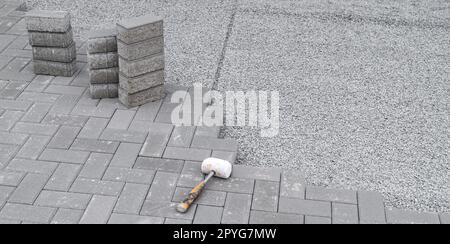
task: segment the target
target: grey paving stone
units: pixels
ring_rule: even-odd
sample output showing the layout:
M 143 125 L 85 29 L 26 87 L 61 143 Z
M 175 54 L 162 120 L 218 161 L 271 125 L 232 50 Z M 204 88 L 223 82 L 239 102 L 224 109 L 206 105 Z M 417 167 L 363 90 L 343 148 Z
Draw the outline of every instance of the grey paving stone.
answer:
M 304 199 L 305 197 L 306 182 L 305 179 L 304 174 L 300 172 L 294 171 L 293 172 L 283 171 L 281 176 L 280 191 L 280 197 L 295 198 Z
M 122 103 L 128 107 L 134 107 L 142 105 L 147 103 L 156 101 L 162 99 L 165 95 L 164 87 L 165 86 L 162 85 L 154 87 L 132 94 L 128 93 L 127 91 L 119 87 L 119 99 Z
M 50 191 L 42 191 L 36 201 L 35 205 L 39 206 L 59 208 L 77 209 L 81 210 L 85 210 L 92 196 L 88 194 L 70 193 L 66 192 Z
M 297 199 L 293 199 L 281 197 L 279 203 L 279 213 L 290 213 L 303 215 L 314 216 L 327 217 L 331 217 L 331 202 L 314 201 Z
M 9 131 L 15 124 L 18 121 L 24 116 L 24 113 L 20 111 L 16 111 L 6 110 L 8 111 L 3 110 L 3 113 L 0 118 L 0 130 L 5 131 Z
M 223 211 L 223 208 L 219 207 L 207 206 L 198 205 L 196 213 L 194 219 L 193 224 L 220 224 L 221 222 L 222 215 Z
M 43 119 L 43 123 L 50 124 L 58 125 L 62 125 L 76 127 L 83 127 L 85 124 L 88 118 L 85 116 L 76 116 L 64 114 L 49 114 Z
M 118 67 L 118 56 L 117 52 L 106 52 L 102 53 L 88 54 L 87 58 L 89 63 L 89 68 L 92 69 L 105 69 L 114 67 Z
M 108 141 L 93 139 L 76 139 L 72 145 L 71 144 L 71 149 L 74 150 L 85 151 L 101 153 L 110 153 L 112 154 L 116 152 L 119 147 L 120 142 Z
M 195 131 L 195 127 L 191 126 L 187 127 L 188 126 L 184 126 L 180 127 L 175 127 L 168 143 L 168 146 L 177 147 L 190 147 L 193 137 Z
M 174 160 L 157 158 L 139 157 L 138 158 L 134 166 L 134 168 L 138 169 L 151 170 L 156 170 L 161 171 L 178 173 L 182 171 L 183 167 L 183 163 L 184 164 L 182 160 Z
M 119 57 L 119 63 L 120 71 L 125 77 L 132 78 L 147 74 L 153 72 L 164 69 L 164 53 L 160 53 L 137 60 L 130 61 Z
M 17 151 L 19 147 L 14 145 L 4 145 L 0 144 L 0 169 L 2 169 L 6 167 L 9 163 L 12 158 Z
M 357 195 L 355 191 L 347 190 L 328 189 L 320 187 L 307 187 L 306 190 L 306 199 L 314 200 L 327 201 L 355 204 L 357 203 Z
M 145 105 L 140 106 L 135 117 L 135 121 L 151 121 L 153 122 L 156 117 L 156 115 L 158 112 L 161 105 L 162 101 L 156 101 L 154 102 L 145 104 Z
M 447 214 L 443 213 L 445 214 L 440 214 L 440 218 L 441 224 L 450 224 L 450 214 Z
M 268 168 L 261 168 L 245 166 L 237 165 L 233 165 L 232 177 L 247 179 L 251 179 L 262 180 L 279 182 L 280 180 L 281 171 L 280 169 Z
M 52 137 L 47 136 L 31 135 L 27 141 L 22 147 L 16 156 L 17 157 L 36 160 L 42 152 Z
M 110 165 L 115 167 L 132 168 L 135 163 L 142 146 L 141 144 L 121 143 L 119 147 L 112 160 Z
M 79 177 L 85 178 L 96 179 L 101 179 L 103 176 L 109 164 L 109 163 L 113 156 L 110 154 L 106 154 L 92 153 L 85 164 L 79 175 Z
M 17 133 L 4 132 L 0 132 L 0 143 L 11 145 L 16 145 L 20 146 L 24 144 L 26 141 L 29 135 Z
M 127 20 L 122 21 L 117 24 L 118 34 L 117 38 L 122 41 L 128 44 L 135 43 L 149 39 L 154 37 L 163 36 L 163 21 L 161 17 L 146 15 L 148 16 L 143 16 L 135 18 L 125 19 Z
M 51 103 L 55 103 L 58 99 L 61 96 L 57 94 L 48 94 L 37 92 L 31 92 L 25 91 L 21 93 L 21 95 L 16 99 L 21 100 L 23 100 L 32 102 Z
M 137 93 L 138 92 L 163 85 L 165 81 L 165 77 L 164 70 L 159 70 L 152 72 L 148 73 L 135 77 L 127 77 L 121 74 L 119 74 L 119 82 L 120 88 L 127 92 L 129 94 Z
M 304 222 L 304 216 L 300 215 L 290 214 L 276 213 L 272 212 L 256 211 L 251 211 L 250 216 L 250 220 L 249 224 L 303 224 Z
M 379 193 L 363 191 L 358 191 L 358 203 L 360 222 L 362 224 L 386 224 L 385 209 L 383 198 Z
M 118 67 L 114 67 L 112 68 L 100 69 L 92 70 L 94 69 L 89 70 L 89 80 L 91 84 L 115 84 L 119 83 L 119 69 Z
M 231 178 L 226 180 L 217 178 L 213 178 L 208 183 L 206 187 L 206 189 L 219 191 L 231 192 L 238 193 L 251 194 L 253 193 L 254 185 L 254 180 L 248 179 Z
M 88 158 L 89 156 L 89 152 L 71 150 L 55 149 L 45 149 L 43 153 L 41 155 L 39 159 L 41 160 L 48 161 L 61 162 L 77 164 L 84 164 Z
M 0 99 L 0 107 L 4 109 L 11 110 L 27 111 L 28 109 L 32 104 L 30 101 L 11 100 L 10 100 Z
M 200 170 L 198 171 L 189 171 L 183 172 L 179 175 L 179 179 L 177 185 L 177 186 L 182 187 L 189 187 L 193 188 L 194 187 L 203 180 L 204 180 L 204 175 Z
M 358 224 L 359 222 L 358 209 L 356 205 L 346 204 L 336 203 L 332 203 L 332 223 L 335 224 Z
M 226 192 L 218 191 L 207 190 L 203 190 L 203 191 L 196 201 L 197 204 L 211 206 L 223 207 L 225 203 L 226 197 Z M 190 188 L 177 187 L 173 197 L 172 202 L 180 202 L 184 200 L 192 189 Z
M 88 39 L 87 51 L 89 54 L 100 53 L 113 52 L 117 52 L 117 32 L 115 28 L 110 28 L 112 29 L 105 29 L 92 31 L 88 36 L 89 41 Z
M 78 138 L 82 138 L 97 139 L 99 138 L 103 131 L 106 127 L 109 121 L 108 119 L 100 118 L 95 118 L 91 117 L 87 122 L 78 136 Z
M 90 87 L 90 94 L 93 99 L 110 98 L 117 98 L 118 96 L 118 84 L 91 84 Z
M 124 130 L 128 129 L 128 128 L 136 113 L 136 111 L 128 110 L 116 110 L 116 111 L 113 116 L 108 125 L 107 128 L 114 129 L 119 129 Z
M 233 139 L 224 139 L 209 137 L 194 137 L 191 147 L 193 148 L 212 149 L 210 150 L 228 151 L 235 152 L 238 150 L 238 146 L 237 142 Z
M 167 144 L 169 140 L 170 136 L 172 132 L 172 128 L 169 130 L 155 131 L 153 130 L 149 131 L 149 134 L 144 144 L 140 153 L 140 156 L 153 157 L 162 157 Z
M 75 73 L 77 69 L 76 64 L 76 60 L 75 60 L 70 63 L 66 63 L 47 61 L 37 60 L 33 60 L 33 63 L 34 73 L 38 75 L 50 75 L 55 76 L 72 77 Z
M 0 214 L 0 218 L 8 219 L 13 220 L 27 221 L 34 222 L 45 223 L 49 223 L 55 212 L 57 210 L 53 208 L 35 206 L 20 204 L 15 204 L 7 203 L 3 208 Z
M 175 191 L 177 182 L 179 175 L 175 173 L 161 172 L 157 172 L 154 179 L 149 192 L 146 199 L 153 202 L 170 202 L 172 198 Z
M 57 163 L 44 161 L 33 160 L 14 158 L 9 164 L 7 168 L 9 170 L 24 172 L 40 174 L 46 174 L 51 175 L 57 167 L 58 165 Z
M 5 186 L 0 186 L 0 209 L 1 209 L 11 195 L 15 189 L 15 187 Z
M 179 213 L 176 211 L 176 207 L 179 203 L 163 202 L 158 202 L 146 201 L 143 206 L 140 214 L 142 215 L 149 216 L 169 218 L 173 219 L 177 219 L 192 220 L 196 211 L 197 205 L 194 204 L 188 211 L 188 212 L 183 214 Z
M 50 142 L 47 147 L 49 148 L 62 149 L 68 149 L 70 148 L 81 129 L 81 127 L 76 127 L 62 126 L 62 128 L 61 126 L 56 134 L 55 134 Z
M 100 196 L 97 195 L 93 197 L 80 221 L 80 224 L 105 224 L 107 223 L 117 200 L 116 197 Z
M 217 158 L 228 161 L 229 162 L 232 164 L 234 164 L 236 160 L 237 156 L 237 152 L 235 152 L 219 151 L 216 150 L 212 152 L 212 157 Z
M 40 47 L 34 46 L 32 50 L 33 52 L 33 59 L 38 60 L 57 62 L 69 63 L 75 60 L 76 58 L 76 48 L 75 43 L 73 43 L 67 47 Z
M 279 183 L 277 182 L 266 181 L 256 180 L 255 185 L 254 196 L 253 194 L 252 210 L 258 210 L 270 212 L 277 212 L 278 210 Z
M 127 183 L 124 188 L 122 192 L 114 209 L 114 213 L 130 214 L 134 214 L 138 215 L 144 202 L 147 195 L 149 189 L 149 185 L 135 184 Z
M 390 224 L 440 224 L 439 216 L 437 214 L 433 213 L 420 213 L 411 211 L 389 208 L 391 209 L 386 209 L 386 213 L 387 223 Z
M 12 220 L 0 219 L 0 225 L 8 225 L 17 224 L 21 224 L 21 221 L 16 220 Z
M 222 220 L 222 224 L 248 224 L 250 215 L 250 211 L 252 199 L 252 195 L 232 193 L 228 193 L 223 213 Z
M 58 11 L 36 10 L 32 10 L 26 14 L 27 29 L 31 31 L 50 32 L 56 32 L 60 33 L 67 32 L 70 27 L 70 13 L 63 11 Z
M 135 215 L 119 214 L 113 213 L 110 218 L 108 224 L 163 224 L 164 222 L 164 218 L 160 217 L 155 217 L 143 216 Z
M 201 168 L 202 162 L 190 161 L 185 161 L 182 172 L 190 172 L 188 171 L 195 172 L 200 172 L 201 170 Z
M 14 132 L 30 134 L 42 135 L 46 135 L 51 136 L 56 133 L 57 129 L 58 129 L 58 125 L 42 124 L 32 123 L 22 122 L 18 122 L 14 127 L 12 130 Z
M 53 174 L 50 178 L 45 187 L 46 190 L 67 191 L 69 190 L 72 184 L 80 171 L 81 167 L 80 165 L 76 165 L 68 164 L 61 163 Z
M 95 179 L 89 179 L 79 178 L 77 179 L 76 179 L 72 186 L 70 190 L 71 192 L 82 193 L 102 195 L 111 196 L 118 196 L 121 192 L 123 188 L 124 184 L 125 183 L 119 182 L 103 181 Z
M 330 224 L 332 223 L 330 218 L 323 217 L 311 216 L 305 216 L 305 224 L 315 225 L 324 224 Z
M 18 186 L 22 180 L 25 174 L 26 173 L 18 172 L 14 172 L 10 171 L 0 170 L 0 185 L 7 186 Z
M 76 95 L 81 96 L 84 92 L 87 89 L 83 87 L 71 86 L 62 85 L 50 84 L 45 91 L 45 93 L 63 94 L 68 95 Z
M 57 99 L 53 105 L 49 112 L 51 114 L 70 114 L 74 107 L 76 105 L 78 100 L 78 96 L 72 95 L 62 95 L 57 98 Z M 62 77 L 56 77 L 55 80 L 58 79 L 62 79 Z
M 31 46 L 37 46 L 58 47 L 66 47 L 70 46 L 73 42 L 73 32 L 71 27 L 70 29 L 65 32 L 60 33 L 50 32 L 40 32 L 30 31 L 28 32 L 29 38 L 29 42 Z
M 185 160 L 192 161 L 202 161 L 207 158 L 211 156 L 211 150 L 202 149 L 184 148 L 171 147 L 167 147 L 165 151 L 163 156 L 164 158 L 173 159 Z
M 153 180 L 155 173 L 155 171 L 149 170 L 131 169 L 125 168 L 109 167 L 106 172 L 103 178 L 104 180 L 113 181 L 125 182 L 143 184 L 151 184 Z
M 35 78 L 25 89 L 25 91 L 36 92 L 43 92 L 51 82 L 54 78 L 55 77 L 49 76 L 43 76 L 39 75 L 35 77 Z
M 124 142 L 135 143 L 144 143 L 145 140 L 147 135 L 146 133 L 142 133 L 140 132 L 123 130 L 109 129 L 105 129 L 101 136 L 100 135 L 100 139 L 107 140 Z
M 175 225 L 185 225 L 192 224 L 192 221 L 191 220 L 175 219 L 170 218 L 166 218 L 164 224 Z
M 134 43 L 130 44 L 127 44 L 119 40 L 118 43 L 118 52 L 121 57 L 127 60 L 135 60 L 143 58 L 160 53 L 164 51 L 164 36 L 159 36 L 153 38 Z
M 47 182 L 49 178 L 49 175 L 33 174 L 27 174 L 20 184 L 13 193 L 8 201 L 12 203 L 33 204 L 36 199 Z
M 84 211 L 82 210 L 66 209 L 60 208 L 52 219 L 51 224 L 78 224 L 82 216 Z

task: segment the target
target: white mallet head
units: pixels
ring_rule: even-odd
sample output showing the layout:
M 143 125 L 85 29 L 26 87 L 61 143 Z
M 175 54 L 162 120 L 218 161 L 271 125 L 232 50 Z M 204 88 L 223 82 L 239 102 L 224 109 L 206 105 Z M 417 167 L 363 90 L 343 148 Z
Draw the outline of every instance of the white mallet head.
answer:
M 215 176 L 218 177 L 222 178 L 227 179 L 231 176 L 232 170 L 232 164 L 229 162 L 221 159 L 213 158 L 208 158 L 203 161 L 201 168 L 203 174 L 208 174 L 213 171 L 215 172 Z

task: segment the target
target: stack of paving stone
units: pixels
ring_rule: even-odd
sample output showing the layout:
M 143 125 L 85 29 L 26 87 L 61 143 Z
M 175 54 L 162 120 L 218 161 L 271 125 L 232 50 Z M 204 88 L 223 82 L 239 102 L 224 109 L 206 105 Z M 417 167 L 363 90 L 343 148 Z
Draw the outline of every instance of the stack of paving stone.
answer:
M 118 38 L 119 68 L 120 66 L 119 91 L 119 100 L 127 106 L 132 107 L 158 100 L 163 98 L 165 93 L 164 86 L 164 50 L 163 21 L 161 18 L 150 16 L 144 16 L 136 18 L 129 19 L 117 24 Z
M 108 29 L 104 30 L 98 30 L 94 31 L 89 35 L 88 46 L 88 56 L 90 79 L 90 87 L 91 97 L 96 99 L 103 98 L 114 98 L 118 97 L 119 69 L 119 65 L 117 49 L 117 33 L 115 29 Z
M 71 24 L 70 13 L 63 11 L 55 11 L 35 10 L 29 12 L 26 17 L 28 33 L 29 31 L 30 44 L 33 50 L 33 64 L 35 73 L 41 75 L 61 76 L 72 77 L 76 70 L 76 46 L 73 38 L 73 34 Z

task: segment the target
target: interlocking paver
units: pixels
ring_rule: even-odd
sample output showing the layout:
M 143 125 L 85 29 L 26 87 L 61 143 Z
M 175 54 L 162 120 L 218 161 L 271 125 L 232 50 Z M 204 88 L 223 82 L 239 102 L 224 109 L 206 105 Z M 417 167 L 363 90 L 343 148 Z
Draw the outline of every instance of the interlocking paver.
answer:
M 438 215 L 434 213 L 421 213 L 410 211 L 391 208 L 386 210 L 386 213 L 387 223 L 392 224 L 440 224 L 440 221 Z
M 250 216 L 250 224 L 303 224 L 304 222 L 304 216 L 302 215 L 288 214 L 269 212 L 259 211 L 251 211 Z
M 97 195 L 92 198 L 83 216 L 80 221 L 80 224 L 105 224 L 107 223 L 117 200 L 115 197 L 105 196 L 99 196 Z
M 170 218 L 166 218 L 164 222 L 164 224 L 179 225 L 183 225 L 192 224 L 192 221 L 191 220 L 177 219 Z
M 24 172 L 42 174 L 46 174 L 51 175 L 58 165 L 57 163 L 44 161 L 33 160 L 15 158 L 15 159 L 11 160 L 7 168 L 9 170 Z
M 294 199 L 281 197 L 279 203 L 279 213 L 290 213 L 303 215 L 314 216 L 327 217 L 331 217 L 331 202 L 314 201 L 298 199 Z
M 359 224 L 358 209 L 356 205 L 346 204 L 336 203 L 332 203 L 332 223 L 335 224 Z
M 114 213 L 131 214 L 139 214 L 139 213 L 144 202 L 149 189 L 148 185 L 137 184 L 127 183 L 124 188 L 122 192 L 114 209 Z
M 174 159 L 176 159 L 192 161 L 202 161 L 207 158 L 211 156 L 211 150 L 203 149 L 186 148 L 170 147 L 166 147 L 163 158 Z
M 184 164 L 182 160 L 175 160 L 158 158 L 138 157 L 134 166 L 134 168 L 141 169 L 150 170 L 154 170 L 170 172 L 179 173 L 183 168 L 183 164 Z
M 51 219 L 56 211 L 56 209 L 47 207 L 42 207 L 20 204 L 15 204 L 7 203 L 3 208 L 0 213 L 0 218 L 13 220 L 26 221 L 38 223 L 49 223 Z
M 440 217 L 441 224 L 450 224 L 450 214 L 441 214 Z
M 0 132 L 0 143 L 12 145 L 19 145 L 19 146 L 24 144 L 28 137 L 28 135 L 24 134 L 16 133 L 4 132 Z
M 177 186 L 182 187 L 194 187 L 205 178 L 204 174 L 199 170 L 197 171 L 184 171 L 180 174 Z
M 26 173 L 18 172 L 6 171 L 0 170 L 0 185 L 7 186 L 17 186 L 22 180 L 25 174 Z
M 1 209 L 8 199 L 15 189 L 14 187 L 4 186 L 0 186 L 0 209 Z
M 46 116 L 52 105 L 48 103 L 35 103 L 30 109 L 24 116 L 21 120 L 21 121 L 25 122 L 29 122 L 40 123 L 44 118 Z
M 183 126 L 181 127 L 177 127 L 173 130 L 172 134 L 168 143 L 168 146 L 177 147 L 190 147 L 194 135 L 195 129 L 196 128 L 191 126 L 189 127 Z
M 0 130 L 5 131 L 9 131 L 15 124 L 18 121 L 24 116 L 24 112 L 18 111 L 6 110 L 0 117 Z
M 81 167 L 80 165 L 76 165 L 61 163 L 51 177 L 45 187 L 45 189 L 50 190 L 64 191 L 68 191 L 80 171 Z
M 70 193 L 67 192 L 49 191 L 41 191 L 41 193 L 36 201 L 35 205 L 39 206 L 59 208 L 77 209 L 81 210 L 85 210 L 92 196 L 88 194 Z
M 84 211 L 82 210 L 66 209 L 60 208 L 52 219 L 51 224 L 77 224 L 80 220 L 82 216 Z
M 87 117 L 83 116 L 76 116 L 64 114 L 57 114 L 49 113 L 51 114 L 47 114 L 45 118 L 43 119 L 43 123 L 59 125 L 63 125 L 75 127 L 83 127 L 87 120 Z
M 266 181 L 256 180 L 255 185 L 254 196 L 253 194 L 252 210 L 258 210 L 270 212 L 277 212 L 278 210 L 279 183 L 277 182 Z
M 357 195 L 355 191 L 345 190 L 328 189 L 320 187 L 307 187 L 306 190 L 306 199 L 314 200 L 327 201 L 355 204 L 357 203 Z
M 164 222 L 164 218 L 160 217 L 155 217 L 143 216 L 135 215 L 119 214 L 113 213 L 110 218 L 108 224 L 163 224 Z
M 303 199 L 305 198 L 305 194 L 306 182 L 303 173 L 295 171 L 283 171 L 281 176 L 280 189 L 280 197 L 295 198 Z
M 203 190 L 203 191 L 196 201 L 197 204 L 203 205 L 214 206 L 223 207 L 225 203 L 227 193 L 222 191 Z M 172 200 L 174 202 L 180 202 L 184 200 L 188 195 L 192 188 L 189 188 L 177 187 Z
M 14 100 L 10 100 L 0 99 L 0 107 L 4 109 L 12 110 L 27 111 L 28 109 L 32 104 L 31 102 L 27 101 Z
M 41 160 L 48 161 L 61 162 L 77 164 L 84 164 L 87 159 L 89 156 L 89 152 L 71 150 L 55 149 L 45 149 L 44 151 L 39 158 Z
M 224 139 L 209 137 L 194 137 L 191 147 L 194 148 L 209 149 L 213 150 L 226 151 L 236 152 L 238 150 L 238 146 L 236 141 L 232 139 Z
M 135 131 L 124 130 L 110 129 L 106 128 L 108 129 L 105 129 L 100 137 L 100 139 L 105 140 L 118 141 L 122 142 L 135 143 L 144 143 L 145 140 L 147 135 L 144 133 L 139 132 Z
M 108 154 L 92 153 L 87 161 L 84 166 L 79 175 L 79 177 L 86 178 L 97 179 L 101 179 L 103 176 L 108 166 L 111 159 L 112 159 L 112 155 Z
M 169 140 L 170 136 L 172 132 L 173 126 L 162 126 L 154 125 L 153 127 L 149 129 L 149 133 L 140 153 L 141 156 L 152 157 L 162 157 L 167 144 Z
M 6 166 L 13 156 L 17 151 L 19 147 L 20 146 L 10 145 L 6 145 L 0 144 L 0 169 L 2 169 Z
M 128 110 L 116 110 L 115 114 L 114 115 L 111 119 L 107 127 L 107 128 L 116 129 L 127 130 L 136 113 L 136 111 Z
M 157 114 L 162 103 L 161 101 L 157 101 L 149 103 L 148 103 L 142 106 L 138 109 L 134 119 L 140 121 L 151 121 L 153 122 L 156 117 Z
M 222 223 L 225 224 L 248 224 L 249 220 L 251 204 L 252 200 L 252 196 L 247 194 L 228 193 L 225 205 L 223 212 Z
M 71 146 L 71 150 L 84 151 L 94 152 L 101 153 L 109 153 L 113 154 L 116 152 L 119 147 L 119 142 L 112 141 L 108 141 L 93 139 L 76 139 Z
M 81 129 L 81 127 L 76 127 L 62 126 L 62 128 L 61 126 L 56 134 L 55 134 L 50 142 L 47 147 L 49 148 L 62 149 L 68 149 L 70 148 Z
M 250 179 L 273 181 L 279 182 L 280 180 L 281 171 L 280 169 L 260 168 L 237 165 L 234 165 L 232 173 L 232 177 Z
M 132 168 L 135 163 L 142 146 L 141 144 L 123 143 L 121 143 L 111 162 L 111 166 L 117 167 Z
M 360 222 L 363 224 L 386 224 L 385 208 L 382 196 L 379 193 L 363 191 L 358 191 L 358 203 Z
M 79 135 L 78 136 L 79 138 L 83 138 L 98 139 L 107 125 L 109 121 L 108 119 L 102 118 L 97 118 L 91 117 L 83 128 Z
M 147 200 L 154 202 L 170 202 L 172 198 L 175 191 L 178 178 L 179 175 L 175 173 L 161 172 L 157 172 L 154 179 L 147 197 Z
M 79 178 L 77 179 L 76 179 L 72 186 L 70 190 L 72 192 L 92 194 L 111 196 L 118 196 L 121 192 L 125 183 L 119 182 L 103 181 L 95 179 L 89 179 Z
M 51 137 L 47 136 L 31 135 L 27 141 L 22 147 L 16 156 L 21 158 L 32 159 L 36 160 L 45 148 L 49 141 L 50 141 Z
M 55 85 L 51 84 L 53 85 L 49 85 L 45 91 L 43 92 L 48 93 L 62 94 L 71 95 L 82 95 L 86 88 L 73 86 Z
M 196 213 L 194 219 L 193 224 L 220 224 L 221 222 L 222 215 L 223 211 L 223 208 L 219 207 L 210 206 L 206 206 L 198 205 Z
M 23 122 L 19 122 L 13 127 L 12 132 L 31 134 L 42 135 L 46 135 L 51 136 L 55 134 L 58 128 L 58 125 L 42 124 Z
M 32 102 L 51 103 L 55 103 L 61 95 L 53 94 L 48 94 L 36 92 L 31 92 L 25 91 L 21 93 L 21 95 L 16 99 L 19 100 L 20 100 Z
M 11 196 L 7 202 L 16 203 L 29 204 L 33 204 L 36 199 L 47 182 L 49 178 L 49 175 L 35 174 L 27 174 Z
M 148 170 L 131 169 L 125 168 L 109 167 L 105 173 L 105 174 L 103 178 L 104 180 L 113 181 L 125 182 L 143 184 L 151 184 L 153 180 L 156 171 Z
M 331 224 L 332 222 L 330 218 L 323 217 L 311 216 L 305 216 L 305 224 L 315 225 L 324 224 Z
M 252 194 L 254 189 L 254 180 L 246 179 L 232 178 L 225 180 L 226 179 L 213 178 L 208 183 L 206 187 L 206 189 L 219 191 L 232 192 L 237 193 Z
M 236 160 L 237 156 L 237 152 L 235 152 L 219 151 L 216 150 L 212 152 L 212 157 L 217 158 L 228 161 L 229 162 L 232 164 L 234 164 Z

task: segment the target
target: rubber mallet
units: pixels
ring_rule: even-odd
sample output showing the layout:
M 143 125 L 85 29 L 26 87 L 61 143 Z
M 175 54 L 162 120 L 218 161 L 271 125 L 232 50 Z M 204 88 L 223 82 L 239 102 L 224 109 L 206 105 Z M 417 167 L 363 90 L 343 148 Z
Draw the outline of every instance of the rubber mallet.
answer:
M 177 207 L 177 211 L 181 213 L 186 213 L 195 200 L 198 198 L 208 181 L 213 177 L 217 177 L 227 179 L 231 176 L 232 170 L 232 164 L 227 161 L 215 158 L 207 158 L 202 162 L 201 169 L 202 173 L 207 175 L 205 179 L 202 181 L 192 189 L 186 199 L 180 203 Z

